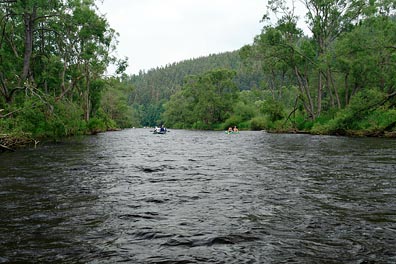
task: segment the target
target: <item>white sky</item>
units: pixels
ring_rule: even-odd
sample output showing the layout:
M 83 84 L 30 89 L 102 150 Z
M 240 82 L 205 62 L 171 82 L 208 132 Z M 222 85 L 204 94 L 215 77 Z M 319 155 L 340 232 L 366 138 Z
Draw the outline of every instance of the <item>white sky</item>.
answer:
M 236 50 L 247 44 L 252 44 L 254 36 L 259 34 L 263 25 L 259 22 L 266 11 L 266 0 L 106 0 L 102 3 L 98 0 L 97 4 L 102 14 L 104 14 L 112 27 L 120 34 L 117 54 L 118 58 L 129 57 L 129 65 L 126 74 L 135 74 L 143 70 L 164 66 L 170 63 L 217 53 Z

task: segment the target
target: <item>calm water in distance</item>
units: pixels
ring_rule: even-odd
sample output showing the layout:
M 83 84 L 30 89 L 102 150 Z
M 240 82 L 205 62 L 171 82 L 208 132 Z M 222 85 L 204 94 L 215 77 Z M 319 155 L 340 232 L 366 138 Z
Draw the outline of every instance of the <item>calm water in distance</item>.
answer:
M 263 263 L 396 263 L 396 140 L 373 138 L 355 138 L 284 134 L 269 134 L 262 132 L 242 132 L 236 135 L 227 135 L 221 132 L 174 130 L 165 135 L 154 135 L 147 129 L 131 129 L 79 138 L 72 138 L 56 144 L 45 144 L 35 148 L 0 154 L 0 263 Z

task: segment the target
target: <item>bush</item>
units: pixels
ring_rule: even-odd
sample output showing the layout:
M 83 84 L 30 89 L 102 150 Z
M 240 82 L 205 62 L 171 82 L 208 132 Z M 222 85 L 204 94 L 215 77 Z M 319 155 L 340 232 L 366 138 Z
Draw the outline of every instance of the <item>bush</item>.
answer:
M 236 117 L 237 115 L 239 120 L 240 118 L 240 120 L 238 123 L 240 122 L 249 120 L 255 116 L 258 112 L 256 106 L 253 104 L 246 104 L 242 102 L 238 102 L 233 108 L 233 112 Z
M 45 117 L 46 108 L 43 102 L 36 100 L 30 99 L 32 100 L 26 100 L 21 107 L 21 111 L 17 112 L 15 116 L 15 120 L 14 125 L 12 128 L 13 131 L 19 131 L 23 132 L 30 133 L 34 136 L 41 136 L 46 130 L 46 115 Z
M 283 105 L 279 102 L 272 99 L 269 99 L 265 101 L 266 102 L 262 105 L 261 112 L 269 116 L 269 121 L 274 122 L 278 120 L 280 120 L 285 117 L 284 109 Z
M 247 120 L 249 121 L 245 121 L 238 124 L 239 131 L 240 130 L 249 130 L 251 127 L 251 120 Z
M 91 134 L 95 134 L 99 132 L 102 132 L 107 130 L 107 127 L 104 120 L 97 118 L 91 118 L 89 121 L 87 126 L 89 131 Z
M 367 123 L 370 127 L 384 129 L 390 129 L 395 126 L 396 118 L 396 109 L 388 109 L 380 108 L 382 109 L 378 109 L 368 116 L 367 121 Z
M 267 118 L 266 118 L 263 116 L 257 116 L 259 117 L 255 117 L 251 120 L 250 125 L 251 130 L 261 130 L 268 129 L 269 127 Z
M 48 117 L 48 130 L 51 134 L 52 131 L 52 136 L 56 138 L 59 137 L 75 135 L 84 133 L 86 129 L 86 125 L 83 119 L 83 112 L 81 108 L 76 104 L 71 102 L 65 101 L 59 101 L 54 104 L 54 110 L 51 116 Z
M 45 137 L 55 139 L 65 136 L 80 134 L 85 132 L 85 123 L 82 119 L 83 112 L 78 105 L 66 101 L 50 102 L 45 102 L 36 98 L 28 98 L 18 109 L 12 117 L 1 121 L 1 128 L 10 133 L 25 133 L 29 134 L 33 137 Z
M 222 126 L 222 129 L 228 129 L 229 127 L 233 127 L 235 126 L 240 127 L 240 123 L 243 121 L 241 117 L 240 116 L 236 116 L 234 115 L 232 116 L 225 121 Z

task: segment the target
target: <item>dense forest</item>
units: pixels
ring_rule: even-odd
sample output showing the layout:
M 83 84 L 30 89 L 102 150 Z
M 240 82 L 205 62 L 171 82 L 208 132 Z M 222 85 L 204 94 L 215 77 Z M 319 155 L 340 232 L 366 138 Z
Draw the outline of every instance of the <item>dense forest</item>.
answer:
M 242 129 L 348 135 L 394 136 L 396 132 L 396 3 L 390 0 L 365 1 L 311 0 L 302 1 L 306 9 L 305 17 L 298 17 L 289 1 L 278 0 L 268 1 L 268 14 L 263 15 L 263 31 L 248 45 L 239 50 L 188 60 L 129 76 L 123 73 L 128 63 L 127 58 L 121 59 L 112 56 L 117 44 L 117 33 L 111 27 L 104 16 L 99 13 L 94 0 L 45 1 L 41 0 L 0 0 L 0 149 L 11 148 L 15 145 L 47 138 L 57 139 L 61 137 L 135 126 L 152 126 L 161 123 L 169 127 L 200 129 L 224 129 L 233 124 Z M 104 76 L 110 63 L 117 66 L 116 74 L 111 77 Z M 308 29 L 304 31 L 296 23 L 303 18 Z
M 117 33 L 112 29 L 105 18 L 100 15 L 93 0 L 53 1 L 31 0 L 5 0 L 0 2 L 0 145 L 3 149 L 42 138 L 57 138 L 65 136 L 102 131 L 120 126 L 105 111 L 111 103 L 111 111 L 115 106 L 110 101 L 114 99 L 122 103 L 118 98 L 125 96 L 124 92 L 111 93 L 113 80 L 104 78 L 104 74 L 109 64 L 117 65 L 117 73 L 121 73 L 127 65 L 127 59 L 116 59 L 112 54 L 116 46 Z M 124 105 L 115 107 L 128 109 L 126 99 Z M 107 98 L 110 92 L 112 98 Z
M 259 87 L 265 76 L 259 66 L 254 69 L 245 67 L 239 55 L 239 51 L 234 51 L 217 54 L 213 54 L 206 57 L 202 57 L 171 64 L 144 72 L 142 71 L 137 75 L 133 75 L 126 78 L 122 83 L 127 83 L 128 86 L 133 87 L 133 91 L 129 96 L 129 104 L 132 105 L 140 119 L 140 124 L 144 126 L 153 126 L 159 123 L 163 122 L 162 117 L 164 110 L 165 103 L 169 101 L 172 95 L 181 90 L 189 76 L 197 76 L 216 69 L 228 69 L 236 72 L 236 76 L 234 76 L 233 81 L 240 90 L 248 90 Z
M 394 1 L 303 1 L 307 12 L 305 16 L 309 32 L 305 32 L 297 26 L 299 18 L 295 15 L 293 6 L 288 6 L 286 1 L 269 1 L 268 10 L 272 11 L 264 16 L 262 33 L 255 37 L 253 44 L 242 47 L 239 51 L 211 56 L 165 67 L 131 77 L 128 81 L 132 83 L 135 88 L 130 100 L 137 112 L 150 113 L 150 117 L 141 116 L 144 124 L 164 123 L 169 127 L 203 129 L 224 129 L 231 125 L 236 125 L 243 129 L 295 132 L 305 132 L 323 134 L 381 136 L 395 136 L 396 130 L 396 22 Z M 269 18 L 275 14 L 279 18 L 275 24 Z

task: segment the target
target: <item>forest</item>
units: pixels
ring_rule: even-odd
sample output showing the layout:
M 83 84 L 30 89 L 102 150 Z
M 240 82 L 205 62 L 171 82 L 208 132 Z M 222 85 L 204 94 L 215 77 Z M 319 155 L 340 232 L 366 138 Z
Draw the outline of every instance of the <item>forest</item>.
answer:
M 396 136 L 396 2 L 389 0 L 358 1 L 320 0 L 302 0 L 307 13 L 298 18 L 293 7 L 282 0 L 268 1 L 268 12 L 262 17 L 263 31 L 249 44 L 237 50 L 179 62 L 129 76 L 124 73 L 129 59 L 112 56 L 117 47 L 117 32 L 112 29 L 105 17 L 99 13 L 94 0 L 45 1 L 41 0 L 0 0 L 0 149 L 12 149 L 16 145 L 36 143 L 42 139 L 58 139 L 62 137 L 130 127 L 165 125 L 173 128 L 222 130 L 236 124 L 240 129 L 269 131 L 364 136 Z M 106 76 L 106 70 L 111 64 L 117 66 L 114 76 Z M 300 29 L 297 22 L 303 18 L 308 29 Z
M 381 136 L 394 137 L 396 133 L 396 45 L 395 1 L 302 1 L 307 11 L 305 19 L 309 28 L 304 31 L 297 26 L 300 18 L 295 13 L 293 6 L 288 6 L 286 1 L 276 0 L 268 3 L 268 13 L 263 16 L 263 28 L 261 34 L 256 36 L 252 44 L 243 47 L 239 50 L 183 62 L 141 73 L 137 76 L 132 76 L 127 80 L 134 88 L 129 103 L 133 105 L 143 125 L 165 124 L 170 127 L 192 129 L 208 129 L 223 130 L 230 126 L 237 125 L 240 129 L 282 132 L 360 136 Z M 275 14 L 279 19 L 274 23 L 270 18 Z
M 93 0 L 46 1 L 42 0 L 1 0 L 0 6 L 0 147 L 11 149 L 16 145 L 21 145 L 45 138 L 55 139 L 66 136 L 89 133 L 94 133 L 123 126 L 130 118 L 126 118 L 120 125 L 105 112 L 114 110 L 112 100 L 117 100 L 117 110 L 123 109 L 123 115 L 128 115 L 126 100 L 120 99 L 126 93 L 118 89 L 110 99 L 107 94 L 114 92 L 111 84 L 114 78 L 106 78 L 105 73 L 108 66 L 112 64 L 117 66 L 117 73 L 121 74 L 127 65 L 127 59 L 118 59 L 112 55 L 117 43 L 117 33 L 112 29 L 104 16 L 100 15 Z M 112 105 L 110 110 L 108 104 Z

